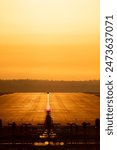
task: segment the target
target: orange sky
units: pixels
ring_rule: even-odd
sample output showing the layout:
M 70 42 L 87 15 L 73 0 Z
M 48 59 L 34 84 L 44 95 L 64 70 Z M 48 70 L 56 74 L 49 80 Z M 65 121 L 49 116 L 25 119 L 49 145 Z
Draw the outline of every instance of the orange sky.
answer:
M 4 0 L 0 2 L 0 79 L 16 79 L 20 78 L 37 79 L 62 80 L 88 80 L 99 79 L 99 14 L 99 0 Z

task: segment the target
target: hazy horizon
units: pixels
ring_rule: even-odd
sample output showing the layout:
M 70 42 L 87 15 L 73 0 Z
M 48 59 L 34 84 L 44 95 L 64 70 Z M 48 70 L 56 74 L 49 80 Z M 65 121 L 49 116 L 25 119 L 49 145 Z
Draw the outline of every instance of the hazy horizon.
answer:
M 4 79 L 0 78 L 0 80 L 11 80 L 9 81 L 16 80 L 29 80 L 30 81 L 34 80 L 35 82 L 35 80 L 40 81 L 58 81 L 69 82 L 73 82 L 71 81 L 76 82 L 81 82 L 79 81 L 84 82 L 96 81 L 100 81 L 100 79 L 88 80 L 63 80 L 59 79 L 61 80 L 57 80 L 43 79 L 36 79 L 22 78 L 18 78 L 14 79 L 16 78 L 11 79 L 13 78 L 9 79 L 5 78 Z

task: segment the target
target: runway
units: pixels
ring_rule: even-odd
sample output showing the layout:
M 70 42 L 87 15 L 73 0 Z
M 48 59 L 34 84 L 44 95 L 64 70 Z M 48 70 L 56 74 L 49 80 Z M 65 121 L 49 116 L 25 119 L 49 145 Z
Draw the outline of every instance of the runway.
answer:
M 54 123 L 59 123 L 64 124 L 74 122 L 79 124 L 83 121 L 87 121 L 93 123 L 95 119 L 100 117 L 100 98 L 94 94 L 76 93 L 50 93 L 49 96 L 49 100 L 51 111 L 51 113 Z M 15 121 L 17 124 L 26 123 L 33 123 L 31 124 L 43 123 L 46 115 L 47 97 L 47 93 L 15 93 L 13 94 L 8 94 L 0 96 L 0 119 L 2 119 L 4 124 Z

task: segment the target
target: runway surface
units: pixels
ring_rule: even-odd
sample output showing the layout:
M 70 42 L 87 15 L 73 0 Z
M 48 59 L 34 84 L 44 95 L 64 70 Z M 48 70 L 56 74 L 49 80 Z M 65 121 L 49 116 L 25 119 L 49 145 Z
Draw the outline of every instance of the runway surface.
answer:
M 93 94 L 77 93 L 50 93 L 50 100 L 51 114 L 54 122 L 56 123 L 60 123 L 65 124 L 69 122 L 75 122 L 80 124 L 83 121 L 88 121 L 92 123 L 93 123 L 96 118 L 99 118 L 100 114 L 100 98 L 97 96 Z M 15 121 L 16 123 L 20 124 L 25 122 L 26 123 L 30 123 L 35 124 L 40 123 L 44 123 L 45 115 L 46 115 L 47 97 L 47 93 L 15 93 L 13 94 L 9 94 L 0 96 L 0 119 L 2 119 L 4 124 Z

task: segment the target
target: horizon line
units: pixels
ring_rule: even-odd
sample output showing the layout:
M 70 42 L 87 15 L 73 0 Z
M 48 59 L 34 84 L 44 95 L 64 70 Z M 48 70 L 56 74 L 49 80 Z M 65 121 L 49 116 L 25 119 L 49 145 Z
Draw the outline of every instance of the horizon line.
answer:
M 18 81 L 22 80 L 25 81 L 23 80 L 28 81 L 53 81 L 66 82 L 77 82 L 81 81 L 79 82 L 92 81 L 100 81 L 100 79 L 94 79 L 90 80 L 92 79 L 86 80 L 57 80 L 43 79 L 32 79 L 24 78 L 26 79 L 21 78 L 19 79 L 0 79 L 1 82 L 2 80 L 5 81 L 15 81 L 13 80 L 17 81 L 20 80 Z

